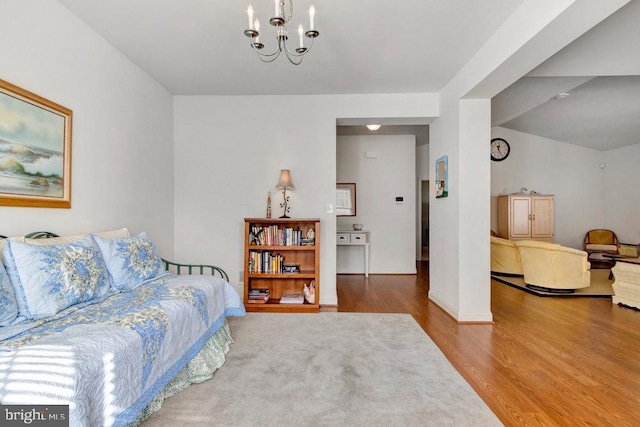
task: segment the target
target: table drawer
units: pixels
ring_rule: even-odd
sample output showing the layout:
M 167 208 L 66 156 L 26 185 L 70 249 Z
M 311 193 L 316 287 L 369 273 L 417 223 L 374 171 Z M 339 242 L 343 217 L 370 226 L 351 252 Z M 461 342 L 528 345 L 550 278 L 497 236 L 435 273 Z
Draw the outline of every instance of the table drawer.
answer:
M 340 243 L 347 243 L 350 241 L 348 233 L 337 233 L 337 242 Z
M 350 238 L 350 243 L 366 243 L 366 234 L 364 233 L 351 233 Z

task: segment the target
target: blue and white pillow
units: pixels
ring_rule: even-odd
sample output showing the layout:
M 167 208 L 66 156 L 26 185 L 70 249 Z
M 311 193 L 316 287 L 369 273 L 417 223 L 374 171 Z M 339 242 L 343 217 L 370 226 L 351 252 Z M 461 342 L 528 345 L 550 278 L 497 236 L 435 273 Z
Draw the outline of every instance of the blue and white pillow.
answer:
M 109 293 L 111 285 L 108 273 L 99 249 L 91 237 L 88 236 L 81 240 L 66 244 L 42 246 L 13 241 L 9 241 L 4 255 L 6 260 L 7 255 L 11 255 L 19 281 L 11 281 L 16 291 L 20 316 L 34 320 L 49 317 L 72 305 L 104 297 Z
M 155 277 L 166 272 L 154 246 L 144 231 L 136 236 L 124 238 L 104 239 L 94 235 L 93 237 L 99 247 L 110 275 L 112 286 L 119 291 L 130 290 Z
M 15 320 L 18 314 L 18 308 L 13 287 L 1 261 L 0 264 L 0 326 L 7 326 L 14 320 Z

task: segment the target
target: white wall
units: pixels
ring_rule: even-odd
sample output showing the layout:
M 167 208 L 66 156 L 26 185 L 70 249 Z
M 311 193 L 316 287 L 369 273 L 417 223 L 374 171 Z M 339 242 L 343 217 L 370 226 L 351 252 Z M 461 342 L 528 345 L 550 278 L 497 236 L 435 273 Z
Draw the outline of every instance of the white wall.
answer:
M 362 136 L 337 136 L 337 182 L 356 182 L 357 208 L 355 217 L 337 217 L 337 229 L 352 229 L 352 224 L 361 222 L 370 233 L 370 274 L 415 274 L 415 244 L 416 184 L 415 157 L 416 147 L 415 136 L 408 135 L 385 136 L 381 135 L 366 135 Z M 355 246 L 338 246 L 337 251 L 337 273 L 364 273 L 363 248 Z M 377 158 L 365 158 L 365 152 L 377 152 Z M 397 196 L 404 197 L 403 203 L 394 201 Z
M 275 188 L 281 169 L 290 169 L 295 188 L 291 193 L 291 216 L 298 218 L 319 218 L 321 222 L 321 245 L 320 304 L 337 305 L 336 282 L 336 216 L 327 212 L 327 203 L 335 204 L 336 162 L 336 118 L 399 117 L 436 117 L 438 113 L 438 96 L 434 94 L 409 94 L 383 95 L 265 96 L 177 96 L 174 100 L 175 157 L 176 243 L 177 258 L 187 260 L 214 261 L 229 272 L 232 283 L 239 283 L 243 259 L 243 217 L 264 217 L 268 190 L 273 194 L 273 217 L 281 216 L 280 195 Z
M 632 146 L 606 151 L 604 155 L 605 167 L 603 190 L 604 194 L 603 201 L 605 216 L 603 227 L 614 230 L 622 243 L 640 244 L 640 143 Z
M 163 256 L 171 257 L 173 253 L 174 232 L 173 227 L 172 96 L 58 2 L 45 0 L 0 0 L 2 23 L 0 30 L 0 78 L 73 110 L 72 147 L 72 174 L 71 209 L 54 209 L 11 207 L 0 207 L 1 234 L 19 235 L 38 230 L 47 230 L 60 234 L 78 233 L 123 227 L 127 227 L 133 232 L 147 230 Z
M 584 236 L 587 230 L 595 228 L 608 228 L 605 216 L 605 177 L 614 167 L 602 169 L 598 166 L 608 157 L 604 152 L 495 126 L 492 130 L 492 137 L 502 137 L 510 143 L 511 151 L 509 157 L 502 162 L 491 162 L 491 228 L 497 231 L 497 195 L 516 193 L 523 187 L 544 194 L 551 194 L 555 196 L 555 242 L 570 247 L 582 249 Z M 636 206 L 640 201 L 634 201 Z

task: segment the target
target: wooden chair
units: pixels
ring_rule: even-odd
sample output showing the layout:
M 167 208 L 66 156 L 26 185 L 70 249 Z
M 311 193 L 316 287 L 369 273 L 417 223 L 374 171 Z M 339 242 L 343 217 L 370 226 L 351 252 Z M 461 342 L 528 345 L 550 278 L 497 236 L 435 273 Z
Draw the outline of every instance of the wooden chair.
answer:
M 587 232 L 584 238 L 583 246 L 586 253 L 587 251 L 589 260 L 592 264 L 592 268 L 611 268 L 614 263 L 612 259 L 603 257 L 603 254 L 619 254 L 619 241 L 616 234 L 612 230 L 604 229 L 592 229 Z

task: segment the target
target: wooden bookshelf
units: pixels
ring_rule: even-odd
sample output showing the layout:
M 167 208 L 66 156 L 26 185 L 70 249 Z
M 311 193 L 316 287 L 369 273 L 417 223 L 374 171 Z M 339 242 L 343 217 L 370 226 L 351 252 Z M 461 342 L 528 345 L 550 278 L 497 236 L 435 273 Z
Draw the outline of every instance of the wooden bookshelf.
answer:
M 320 219 L 283 219 L 245 218 L 244 243 L 244 302 L 247 312 L 319 312 L 320 232 Z M 280 297 L 286 293 L 302 293 L 304 285 L 315 280 L 315 304 L 304 303 L 300 304 L 280 304 Z M 269 300 L 264 303 L 249 302 L 249 292 L 256 289 L 269 289 Z M 299 271 L 293 272 L 282 271 L 285 266 L 299 266 Z M 314 229 L 315 237 L 311 242 L 307 238 L 307 231 Z

